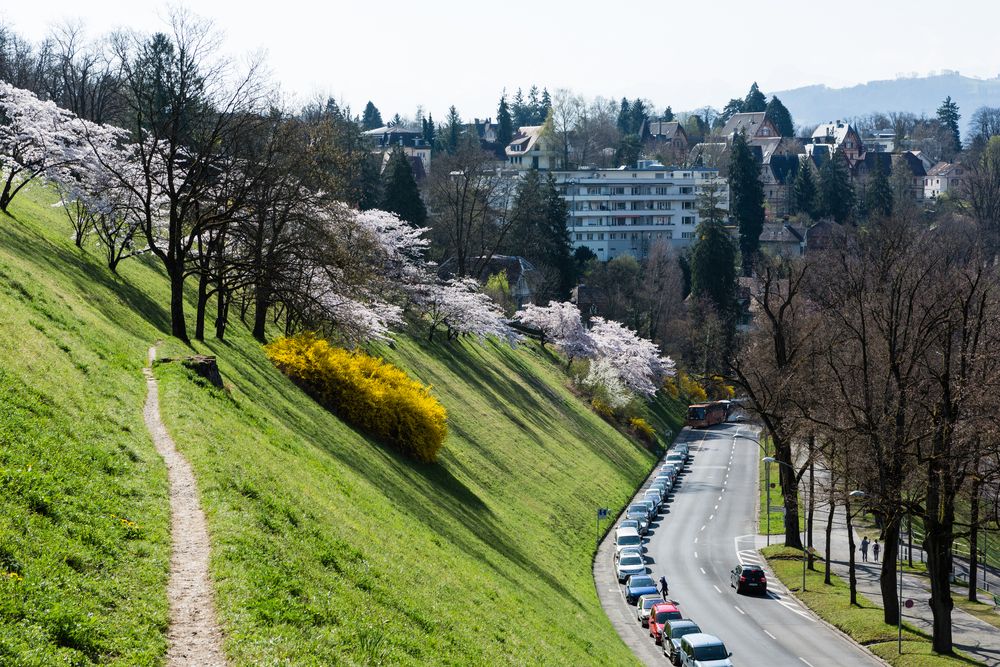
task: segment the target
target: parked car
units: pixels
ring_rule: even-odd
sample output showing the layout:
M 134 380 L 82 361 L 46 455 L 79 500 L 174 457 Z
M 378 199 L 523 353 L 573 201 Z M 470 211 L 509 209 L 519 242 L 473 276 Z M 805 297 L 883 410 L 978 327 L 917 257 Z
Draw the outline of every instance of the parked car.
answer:
M 618 554 L 626 547 L 637 547 L 642 548 L 642 537 L 636 529 L 630 528 L 620 528 L 616 530 L 615 541 L 616 554 Z
M 615 554 L 616 561 L 629 555 L 635 555 L 642 556 L 645 550 L 644 546 L 638 545 L 640 546 L 629 546 L 623 547 L 620 551 Z
M 682 618 L 669 620 L 663 625 L 661 643 L 664 656 L 674 665 L 679 665 L 679 650 L 681 638 L 689 634 L 702 632 L 698 626 L 693 620 Z
M 675 481 L 675 476 L 669 475 L 665 473 L 661 473 L 654 479 L 654 483 L 662 483 L 667 484 L 669 488 L 673 488 Z
M 623 583 L 632 575 L 644 574 L 647 572 L 646 567 L 646 559 L 642 555 L 631 554 L 619 557 L 616 569 L 619 583 Z
M 650 488 L 644 492 L 644 498 L 653 501 L 657 509 L 659 509 L 664 499 L 664 495 L 659 488 Z
M 665 482 L 654 482 L 650 488 L 658 491 L 661 495 L 661 503 L 665 501 L 671 489 L 670 485 Z
M 761 567 L 757 565 L 737 565 L 731 572 L 731 587 L 736 589 L 737 594 L 749 592 L 753 592 L 761 594 L 766 594 L 767 590 L 767 582 L 765 573 Z
M 626 518 L 638 521 L 639 525 L 639 534 L 643 535 L 648 532 L 649 522 L 648 510 L 645 505 L 633 504 L 628 507 L 626 514 Z
M 636 520 L 626 519 L 621 521 L 618 525 L 617 529 L 626 528 L 632 528 L 638 531 L 639 526 L 639 522 Z
M 682 454 L 674 452 L 668 454 L 665 463 L 676 463 L 679 469 L 683 469 L 684 465 L 686 461 L 686 456 Z
M 733 655 L 726 648 L 723 642 L 717 637 L 704 633 L 692 633 L 681 638 L 678 652 L 679 656 L 678 664 L 682 667 L 732 667 L 732 663 L 729 658 Z
M 658 504 L 652 500 L 647 498 L 642 498 L 644 499 L 638 500 L 636 504 L 641 505 L 647 508 L 648 517 L 650 522 L 654 520 L 658 514 Z
M 637 602 L 637 619 L 643 627 L 647 627 L 649 618 L 650 610 L 653 605 L 660 603 L 664 601 L 661 595 L 656 594 L 641 595 Z
M 648 594 L 654 594 L 658 593 L 658 587 L 651 577 L 647 575 L 632 575 L 627 581 L 625 587 L 626 602 L 631 605 L 635 605 L 640 596 Z
M 649 633 L 654 639 L 655 643 L 660 644 L 662 631 L 665 624 L 668 620 L 678 620 L 682 618 L 681 612 L 673 602 L 663 602 L 652 607 L 648 621 Z

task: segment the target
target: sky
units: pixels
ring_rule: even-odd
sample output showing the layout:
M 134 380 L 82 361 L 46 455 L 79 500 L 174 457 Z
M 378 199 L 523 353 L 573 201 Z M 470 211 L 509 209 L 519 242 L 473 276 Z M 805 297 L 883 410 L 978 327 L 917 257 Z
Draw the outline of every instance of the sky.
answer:
M 967 76 L 994 78 L 1000 74 L 995 31 L 1000 19 L 1000 2 L 989 0 L 899 0 L 819 2 L 808 0 L 617 1 L 513 0 L 471 3 L 448 0 L 358 2 L 354 0 L 298 0 L 258 1 L 200 0 L 182 5 L 214 23 L 224 33 L 224 50 L 235 57 L 264 50 L 271 75 L 287 95 L 300 102 L 331 95 L 358 112 L 372 99 L 387 120 L 395 113 L 413 118 L 418 105 L 441 120 L 451 104 L 466 118 L 495 116 L 500 91 L 531 87 L 566 88 L 588 97 L 640 97 L 653 101 L 656 109 L 688 110 L 710 105 L 721 108 L 730 97 L 742 97 L 754 80 L 765 93 L 818 83 L 839 87 L 905 75 L 956 70 Z M 5 1 L 0 7 L 0 23 L 33 40 L 42 39 L 52 26 L 71 20 L 83 21 L 88 35 L 96 37 L 122 27 L 148 32 L 166 29 L 171 4 L 152 0 L 46 0 L 42 3 Z

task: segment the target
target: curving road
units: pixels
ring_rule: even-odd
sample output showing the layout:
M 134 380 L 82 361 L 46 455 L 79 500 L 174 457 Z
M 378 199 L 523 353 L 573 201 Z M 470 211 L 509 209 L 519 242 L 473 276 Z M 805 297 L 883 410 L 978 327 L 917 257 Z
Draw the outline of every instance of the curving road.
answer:
M 739 562 L 760 564 L 762 560 L 756 550 L 757 461 L 759 452 L 752 429 L 749 425 L 723 424 L 705 430 L 685 431 L 679 436 L 690 444 L 692 457 L 662 514 L 652 527 L 646 546 L 654 580 L 666 574 L 672 596 L 686 616 L 698 622 L 703 631 L 719 636 L 733 653 L 734 665 L 835 667 L 885 664 L 816 619 L 814 615 L 791 598 L 775 578 L 768 576 L 770 594 L 766 597 L 737 596 L 729 583 L 729 571 Z M 595 568 L 598 590 L 610 618 L 624 640 L 646 664 L 668 664 L 643 628 L 636 623 L 634 607 L 627 607 L 622 596 L 610 594 L 616 580 L 601 581 L 603 568 Z M 609 557 L 602 549 L 598 557 Z

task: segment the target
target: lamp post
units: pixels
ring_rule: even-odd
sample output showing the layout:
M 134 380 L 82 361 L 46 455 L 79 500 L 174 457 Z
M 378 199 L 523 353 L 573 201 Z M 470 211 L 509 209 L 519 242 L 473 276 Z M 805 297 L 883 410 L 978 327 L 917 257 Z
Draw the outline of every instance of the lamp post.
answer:
M 771 456 L 767 456 L 762 459 L 768 465 L 766 469 L 767 475 L 767 487 L 768 532 L 769 534 L 770 499 L 769 466 L 772 463 L 777 463 L 785 466 L 791 470 L 794 475 L 796 470 L 790 464 L 780 461 Z M 801 591 L 806 591 L 806 570 L 807 560 L 805 526 L 803 524 L 803 534 L 802 538 L 803 552 L 803 566 Z M 787 524 L 787 513 L 786 515 L 786 526 Z M 798 497 L 795 501 L 798 502 Z

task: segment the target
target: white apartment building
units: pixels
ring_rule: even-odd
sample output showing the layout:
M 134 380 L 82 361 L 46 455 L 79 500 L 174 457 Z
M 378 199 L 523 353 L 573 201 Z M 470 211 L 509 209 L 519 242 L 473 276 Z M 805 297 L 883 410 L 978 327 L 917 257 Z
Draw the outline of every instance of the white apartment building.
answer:
M 606 261 L 623 254 L 629 254 L 642 259 L 654 242 L 662 240 L 679 249 L 693 244 L 700 219 L 698 211 L 698 196 L 706 185 L 713 183 L 719 185 L 720 207 L 728 211 L 728 186 L 716 169 L 667 167 L 652 161 L 640 161 L 636 168 L 600 169 L 553 172 L 569 208 L 568 227 L 573 248 L 588 247 L 600 259 Z

